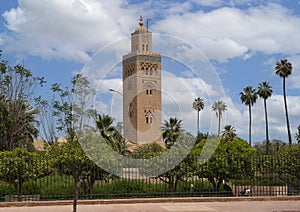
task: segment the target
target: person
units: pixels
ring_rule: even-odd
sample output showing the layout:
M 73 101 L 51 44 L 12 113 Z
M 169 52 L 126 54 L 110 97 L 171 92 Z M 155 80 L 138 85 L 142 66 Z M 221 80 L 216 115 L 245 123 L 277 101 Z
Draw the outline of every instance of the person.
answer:
M 239 196 L 252 196 L 252 192 L 251 187 L 249 188 L 244 188 L 244 190 L 239 193 Z

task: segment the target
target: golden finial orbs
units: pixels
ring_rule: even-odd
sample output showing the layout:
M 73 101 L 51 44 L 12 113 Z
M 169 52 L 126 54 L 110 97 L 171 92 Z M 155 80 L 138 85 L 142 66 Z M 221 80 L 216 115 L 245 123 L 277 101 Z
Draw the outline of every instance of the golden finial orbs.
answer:
M 141 15 L 140 17 L 139 21 L 140 19 L 139 24 L 142 29 L 143 25 L 143 19 Z

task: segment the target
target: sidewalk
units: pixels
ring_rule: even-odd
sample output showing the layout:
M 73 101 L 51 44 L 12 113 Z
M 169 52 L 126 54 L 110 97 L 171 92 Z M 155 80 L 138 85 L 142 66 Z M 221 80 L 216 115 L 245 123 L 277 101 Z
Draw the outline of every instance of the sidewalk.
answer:
M 182 198 L 160 199 L 135 199 L 139 201 L 129 201 L 126 203 L 127 200 L 112 200 L 104 201 L 100 200 L 96 201 L 80 201 L 78 207 L 78 212 L 114 212 L 112 211 L 121 212 L 139 212 L 143 211 L 148 212 L 193 212 L 197 211 L 202 212 L 300 212 L 300 197 L 296 198 L 289 198 L 292 200 L 287 200 L 280 198 L 277 200 L 272 200 L 273 198 L 264 197 L 266 198 L 239 198 L 239 200 L 233 199 L 233 201 L 229 201 L 229 199 L 223 198 L 210 198 L 211 202 L 206 198 L 202 199 L 205 201 L 200 201 L 201 198 Z M 49 212 L 72 212 L 72 207 L 71 202 L 61 201 L 57 202 L 39 202 L 42 203 L 58 203 L 58 205 L 52 204 L 30 206 L 16 207 L 1 207 L 2 203 L 0 206 L 0 212 L 38 212 L 42 211 Z M 140 200 L 148 200 L 143 202 Z M 18 205 L 21 206 L 22 202 Z

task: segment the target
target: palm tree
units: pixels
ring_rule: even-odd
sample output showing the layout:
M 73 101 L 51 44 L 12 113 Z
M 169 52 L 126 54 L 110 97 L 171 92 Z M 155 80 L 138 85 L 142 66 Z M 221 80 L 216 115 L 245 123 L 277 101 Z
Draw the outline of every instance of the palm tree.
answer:
M 170 149 L 175 143 L 178 137 L 182 131 L 182 120 L 178 120 L 177 118 L 172 118 L 172 116 L 169 120 L 169 122 L 165 120 L 165 121 L 162 127 L 162 131 L 163 139 L 166 144 L 167 148 Z
M 121 154 L 125 154 L 126 152 L 126 145 L 125 140 L 116 128 L 113 126 L 112 125 L 114 121 L 114 118 L 113 118 L 108 115 L 103 114 L 102 116 L 100 115 L 98 116 L 98 120 L 96 120 L 96 124 L 103 138 L 107 141 L 109 146 L 115 151 Z
M 218 119 L 218 137 L 220 134 L 220 125 L 221 121 L 222 113 L 227 110 L 227 107 L 225 103 L 221 100 L 217 101 L 212 105 L 212 110 L 216 112 L 216 115 Z
M 259 83 L 258 90 L 258 94 L 260 98 L 263 98 L 264 102 L 265 119 L 266 129 L 266 151 L 268 155 L 270 153 L 269 150 L 270 143 L 269 138 L 268 125 L 267 108 L 266 100 L 270 97 L 272 96 L 272 92 L 273 92 L 271 88 L 273 87 L 271 86 L 270 86 L 268 82 L 264 81 L 266 82 Z
M 245 92 L 240 92 L 240 96 L 242 103 L 245 103 L 249 108 L 249 143 L 251 147 L 251 107 L 253 106 L 257 99 L 257 94 L 256 90 L 251 87 L 253 86 L 248 86 L 243 89 L 244 91 Z
M 98 128 L 99 129 L 102 136 L 103 137 L 108 139 L 113 133 L 114 131 L 114 127 L 112 125 L 114 121 L 114 119 L 108 115 L 102 114 L 104 115 L 99 115 L 98 118 L 99 118 L 96 122 L 96 124 Z
M 222 130 L 222 137 L 229 138 L 227 139 L 232 140 L 237 136 L 236 131 L 232 125 L 226 125 L 224 128 L 223 132 Z
M 287 127 L 289 143 L 291 146 L 292 142 L 292 139 L 291 134 L 289 121 L 288 114 L 288 109 L 286 97 L 286 85 L 285 87 L 286 81 L 286 77 L 288 77 L 291 73 L 292 75 L 292 64 L 287 60 L 281 60 L 277 62 L 275 68 L 276 71 L 275 74 L 281 77 L 282 77 L 283 81 L 283 89 L 284 99 L 286 118 Z
M 197 133 L 198 135 L 200 131 L 199 130 L 199 119 L 200 111 L 203 110 L 204 106 L 205 106 L 204 101 L 202 98 L 197 98 L 193 103 L 193 107 L 196 111 L 197 110 Z

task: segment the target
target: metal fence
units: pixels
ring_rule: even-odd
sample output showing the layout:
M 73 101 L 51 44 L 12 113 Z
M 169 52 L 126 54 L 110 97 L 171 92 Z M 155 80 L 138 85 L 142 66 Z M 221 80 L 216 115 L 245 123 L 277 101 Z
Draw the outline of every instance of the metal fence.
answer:
M 195 196 L 199 197 L 222 196 L 275 196 L 300 195 L 300 159 L 296 157 L 288 157 L 282 158 L 274 156 L 258 156 L 260 157 L 246 156 L 218 155 L 206 160 L 193 156 L 188 157 L 177 166 L 171 170 L 157 177 L 147 177 L 144 171 L 138 168 L 128 166 L 121 169 L 123 177 L 114 176 L 95 166 L 89 170 L 81 171 L 79 193 L 79 199 L 143 198 L 160 197 L 184 197 Z M 22 158 L 17 156 L 11 157 L 0 157 L 0 201 L 20 201 L 53 200 L 64 200 L 73 198 L 73 189 L 74 183 L 72 171 L 64 169 L 63 165 L 51 163 L 51 159 L 47 159 L 43 157 Z M 145 164 L 146 169 L 149 164 Z

